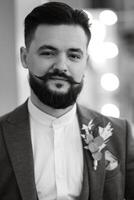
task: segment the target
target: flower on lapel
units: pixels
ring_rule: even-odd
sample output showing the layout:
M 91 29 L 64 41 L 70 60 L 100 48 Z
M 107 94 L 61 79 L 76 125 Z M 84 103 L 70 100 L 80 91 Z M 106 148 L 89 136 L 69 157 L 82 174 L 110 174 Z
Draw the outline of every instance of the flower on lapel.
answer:
M 94 137 L 93 132 L 94 134 L 94 129 L 95 125 L 93 124 L 93 120 L 91 120 L 88 124 L 88 125 L 83 124 L 82 129 L 83 130 L 85 131 L 84 134 L 81 134 L 82 138 L 83 138 L 86 145 L 84 148 L 90 151 L 92 155 L 94 161 L 93 166 L 94 164 L 94 170 L 96 170 L 98 165 L 98 161 L 101 160 L 102 156 L 102 152 L 101 152 L 103 148 L 105 148 L 106 145 L 109 140 L 109 136 L 110 137 L 112 136 L 112 132 L 113 128 L 111 127 L 111 123 L 109 122 L 104 128 L 99 126 L 98 129 L 98 136 Z

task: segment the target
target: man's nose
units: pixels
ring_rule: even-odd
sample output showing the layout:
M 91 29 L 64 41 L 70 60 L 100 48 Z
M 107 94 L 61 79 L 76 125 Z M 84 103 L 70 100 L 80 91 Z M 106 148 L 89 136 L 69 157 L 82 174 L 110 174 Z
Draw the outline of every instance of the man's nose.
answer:
M 62 54 L 63 55 L 59 55 L 57 59 L 56 58 L 55 62 L 53 66 L 53 69 L 57 69 L 61 71 L 66 72 L 68 71 L 68 64 L 66 56 Z

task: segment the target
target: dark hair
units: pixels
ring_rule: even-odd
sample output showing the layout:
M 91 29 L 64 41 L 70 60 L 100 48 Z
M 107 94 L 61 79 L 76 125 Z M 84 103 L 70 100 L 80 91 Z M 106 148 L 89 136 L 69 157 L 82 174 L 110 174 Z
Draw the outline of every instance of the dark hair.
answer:
M 87 14 L 82 10 L 74 9 L 68 5 L 64 3 L 60 2 L 47 2 L 49 3 L 42 4 L 42 5 L 35 8 L 27 15 L 25 19 L 24 24 L 25 43 L 26 47 L 29 47 L 32 40 L 37 27 L 42 24 L 57 25 L 65 24 L 68 25 L 78 25 L 82 27 L 85 32 L 86 36 L 87 34 L 88 44 L 89 42 L 91 37 L 91 33 L 89 27 L 89 20 Z

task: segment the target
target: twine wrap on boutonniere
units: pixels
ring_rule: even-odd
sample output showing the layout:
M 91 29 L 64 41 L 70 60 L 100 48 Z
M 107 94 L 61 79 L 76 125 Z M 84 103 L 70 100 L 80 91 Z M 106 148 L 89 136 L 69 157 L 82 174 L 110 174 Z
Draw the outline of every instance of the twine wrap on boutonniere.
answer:
M 85 131 L 83 135 L 82 133 L 81 135 L 86 145 L 84 148 L 90 151 L 92 155 L 93 160 L 93 166 L 94 170 L 96 170 L 98 165 L 98 161 L 101 160 L 102 156 L 102 152 L 100 151 L 105 148 L 108 141 L 109 141 L 109 137 L 113 136 L 112 135 L 112 132 L 113 128 L 111 127 L 111 123 L 109 122 L 104 128 L 100 126 L 98 126 L 98 136 L 94 137 L 93 133 L 94 133 L 95 124 L 93 124 L 93 120 L 91 120 L 88 124 L 88 125 L 83 124 L 82 129 L 83 130 Z

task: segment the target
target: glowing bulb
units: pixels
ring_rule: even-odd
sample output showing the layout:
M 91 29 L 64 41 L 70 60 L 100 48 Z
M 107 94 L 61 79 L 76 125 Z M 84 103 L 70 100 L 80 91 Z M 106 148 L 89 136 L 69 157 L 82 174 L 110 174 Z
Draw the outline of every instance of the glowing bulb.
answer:
M 114 104 L 106 104 L 101 108 L 101 112 L 103 115 L 110 116 L 114 117 L 119 118 L 120 114 L 120 111 L 118 107 Z
M 112 91 L 116 90 L 119 86 L 119 80 L 117 76 L 115 74 L 111 73 L 107 73 L 103 75 L 102 74 L 101 81 L 101 85 L 104 89 L 108 91 Z
M 118 18 L 115 12 L 111 10 L 105 10 L 101 12 L 99 16 L 100 21 L 104 23 L 106 25 L 112 25 L 116 23 L 118 19 Z

